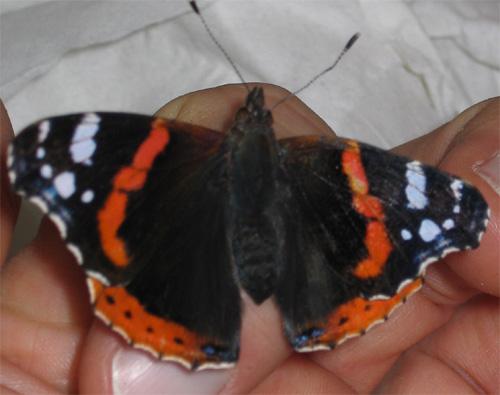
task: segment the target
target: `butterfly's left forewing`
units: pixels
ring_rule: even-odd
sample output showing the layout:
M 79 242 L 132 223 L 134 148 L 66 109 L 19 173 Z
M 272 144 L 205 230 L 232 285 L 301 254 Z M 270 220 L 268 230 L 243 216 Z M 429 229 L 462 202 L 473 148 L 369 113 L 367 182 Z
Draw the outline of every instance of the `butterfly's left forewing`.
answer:
M 348 338 L 362 334 L 376 323 L 386 319 L 393 309 L 421 287 L 423 274 L 426 266 L 451 252 L 477 247 L 488 220 L 488 207 L 478 190 L 464 181 L 431 167 L 352 140 L 307 137 L 281 140 L 283 177 L 283 215 L 287 231 L 284 237 L 285 247 L 281 258 L 283 267 L 276 293 L 278 303 L 284 315 L 286 332 L 293 346 L 299 351 L 331 348 Z
M 102 211 L 103 239 L 111 240 L 111 227 L 107 226 L 105 206 L 114 188 L 114 181 L 120 171 L 133 166 L 134 155 L 142 144 L 151 136 L 153 118 L 146 116 L 131 114 L 95 113 L 82 113 L 44 119 L 26 128 L 12 142 L 9 154 L 9 175 L 14 189 L 40 207 L 52 219 L 59 229 L 62 236 L 80 264 L 83 264 L 87 272 L 99 274 L 111 282 L 120 282 L 122 277 L 128 277 L 127 270 L 116 272 L 116 268 L 120 259 L 113 263 L 113 257 L 118 257 L 119 246 L 110 242 L 108 254 L 105 245 L 102 249 L 98 213 Z M 117 226 L 123 213 L 117 203 L 113 212 L 117 217 Z M 166 146 L 168 133 L 163 129 L 156 133 L 164 136 L 161 145 Z M 154 160 L 156 156 L 152 152 L 149 160 Z M 143 173 L 147 176 L 147 168 Z M 140 183 L 134 187 L 139 189 Z

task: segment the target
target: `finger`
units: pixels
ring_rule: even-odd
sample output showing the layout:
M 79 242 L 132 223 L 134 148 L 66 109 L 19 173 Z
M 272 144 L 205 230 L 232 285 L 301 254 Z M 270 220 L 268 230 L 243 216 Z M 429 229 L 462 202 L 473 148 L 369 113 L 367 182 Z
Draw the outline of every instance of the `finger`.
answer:
M 497 136 L 500 128 L 500 99 L 495 99 L 486 106 L 473 118 L 467 123 L 443 158 L 439 166 L 443 170 L 456 174 L 473 184 L 480 190 L 488 203 L 490 208 L 490 220 L 479 249 L 450 256 L 447 261 L 451 270 L 458 274 L 470 286 L 480 291 L 500 297 L 500 284 L 497 280 L 500 276 L 500 268 L 498 264 L 500 260 L 500 252 L 498 246 L 500 235 L 499 227 L 500 205 L 499 193 L 500 189 L 500 183 L 498 171 L 500 164 L 500 141 Z M 487 170 L 491 167 L 492 171 Z M 489 178 L 490 173 L 493 177 Z
M 490 296 L 483 296 L 472 300 L 457 311 L 452 320 L 432 335 L 406 353 L 376 391 L 382 393 L 435 393 L 437 388 L 442 393 L 495 393 L 498 389 L 498 378 L 500 374 L 498 359 L 498 334 L 500 330 L 500 322 L 498 312 L 498 299 Z
M 11 242 L 12 234 L 18 213 L 20 200 L 12 192 L 9 181 L 6 163 L 7 159 L 7 148 L 10 141 L 14 135 L 11 124 L 4 106 L 0 100 L 0 265 L 3 264 L 7 256 Z
M 55 226 L 47 219 L 43 219 L 38 234 L 34 240 L 9 261 L 4 270 L 0 279 L 2 286 L 2 303 L 9 308 L 25 316 L 31 320 L 57 324 L 73 324 L 88 323 L 89 315 L 89 308 L 86 302 L 87 292 L 84 283 L 84 275 L 80 267 L 76 265 L 73 257 L 66 248 Z
M 450 264 L 451 269 L 464 279 L 464 284 L 483 292 L 498 296 L 500 295 L 500 283 L 496 280 L 500 274 L 497 263 L 500 258 L 497 245 L 500 238 L 499 220 L 500 210 L 500 201 L 497 197 L 500 193 L 500 182 L 499 175 L 500 161 L 498 131 L 500 127 L 500 98 L 493 98 L 480 103 L 466 110 L 453 120 L 439 128 L 433 133 L 399 147 L 395 151 L 403 155 L 411 155 L 412 146 L 415 145 L 415 155 L 411 156 L 429 164 L 436 165 L 443 170 L 458 175 L 479 188 L 489 205 L 491 212 L 490 221 L 480 249 L 450 256 L 447 260 Z
M 450 255 L 444 260 L 449 265 L 437 264 L 429 268 L 426 283 L 423 290 L 409 300 L 407 304 L 395 311 L 387 323 L 372 330 L 364 337 L 352 340 L 341 346 L 333 353 L 319 353 L 311 357 L 322 366 L 342 378 L 355 389 L 362 392 L 370 391 L 390 368 L 400 353 L 427 336 L 446 322 L 451 315 L 455 306 L 465 301 L 478 290 L 490 290 L 494 292 L 498 282 L 498 249 L 495 243 L 495 231 L 489 228 L 480 249 Z M 489 156 L 499 147 L 492 141 L 498 129 L 491 121 L 494 117 L 490 112 L 492 103 L 482 105 L 472 109 L 472 114 L 466 112 L 453 121 L 420 139 L 415 144 L 418 159 L 428 163 L 439 163 L 442 169 L 466 179 L 478 186 L 493 209 L 492 221 L 494 228 L 498 217 L 494 193 L 472 170 L 474 164 L 480 159 L 481 155 Z M 411 143 L 397 149 L 398 153 L 413 157 Z M 446 141 L 445 149 L 438 148 Z M 488 125 L 487 131 L 480 125 Z
M 121 341 L 109 341 L 110 336 L 116 336 L 99 324 L 92 328 L 82 363 L 82 383 L 88 383 L 89 387 L 81 388 L 82 392 L 103 392 L 112 391 L 132 393 L 139 392 L 187 392 L 202 388 L 205 393 L 220 392 L 226 387 L 228 392 L 243 392 L 254 387 L 288 356 L 291 351 L 284 339 L 279 313 L 271 300 L 258 307 L 244 297 L 245 301 L 241 343 L 241 354 L 236 368 L 228 371 L 210 371 L 192 374 L 172 363 L 159 362 L 142 352 L 127 346 Z M 247 93 L 241 85 L 230 85 L 197 92 L 176 99 L 158 111 L 157 115 L 226 132 L 232 123 L 236 112 L 242 105 Z M 324 122 L 296 99 L 291 99 L 277 107 L 273 113 L 278 137 L 310 134 L 332 133 Z M 265 95 L 267 106 L 271 106 L 288 93 L 279 87 L 265 85 Z M 98 380 L 93 379 L 101 374 L 102 378 Z M 96 359 L 102 362 L 96 364 Z
M 28 374 L 14 364 L 4 359 L 3 358 L 0 362 L 2 369 L 2 374 L 0 374 L 0 393 L 4 395 L 11 394 L 34 394 L 41 395 L 45 394 L 50 395 L 56 395 L 64 392 L 57 391 L 55 387 L 53 387 L 42 381 Z
M 435 166 L 439 164 L 456 141 L 459 141 L 459 136 L 464 133 L 464 130 L 474 124 L 473 120 L 487 107 L 491 105 L 498 105 L 497 99 L 490 99 L 476 104 L 462 112 L 457 117 L 438 128 L 432 132 L 396 147 L 391 151 L 400 155 L 407 156 L 427 164 Z
M 1 301 L 1 314 L 0 327 L 2 338 L 9 340 L 0 342 L 0 350 L 3 358 L 12 361 L 27 374 L 52 386 L 63 392 L 74 392 L 78 381 L 77 370 L 80 351 L 91 317 L 87 301 L 88 297 L 84 284 L 84 276 L 71 254 L 67 251 L 53 224 L 45 220 L 40 228 L 39 233 L 35 240 L 10 260 L 4 268 L 0 279 Z
M 23 383 L 38 386 L 40 392 L 51 386 L 61 391 L 67 391 L 75 388 L 74 366 L 81 334 L 78 329 L 73 326 L 74 308 L 70 306 L 73 300 L 69 295 L 79 288 L 70 285 L 73 280 L 70 276 L 61 275 L 59 264 L 66 259 L 73 265 L 74 260 L 65 258 L 64 248 L 61 241 L 53 229 L 49 232 L 50 226 L 46 224 L 41 230 L 37 240 L 8 262 L 2 269 L 2 275 L 0 279 L 1 309 L 0 331 L 2 339 L 9 339 L 0 343 L 0 352 L 7 367 L 10 361 L 15 361 L 16 369 L 7 369 L 3 371 L 4 385 L 13 390 L 12 386 L 20 374 L 31 378 Z M 6 176 L 5 159 L 6 147 L 13 134 L 5 109 L 0 104 L 1 150 L 1 214 L 0 233 L 1 261 L 5 261 L 19 207 L 19 199 L 13 195 Z M 54 260 L 54 254 L 59 258 Z
M 280 368 L 272 372 L 259 386 L 250 392 L 253 394 L 288 394 L 297 393 L 320 394 L 347 394 L 356 392 L 346 384 L 339 378 L 324 369 L 318 369 L 318 365 L 309 359 L 302 355 L 297 354 L 288 359 Z
M 211 89 L 201 90 L 176 98 L 157 111 L 156 115 L 202 126 L 222 132 L 227 132 L 233 123 L 236 112 L 244 103 L 247 92 L 242 84 L 232 84 Z M 295 96 L 293 96 L 272 110 L 273 120 L 273 127 L 278 138 L 318 134 L 329 135 L 336 135 L 323 120 Z M 265 105 L 269 109 L 281 99 L 290 93 L 283 88 L 269 84 L 258 84 L 264 88 Z

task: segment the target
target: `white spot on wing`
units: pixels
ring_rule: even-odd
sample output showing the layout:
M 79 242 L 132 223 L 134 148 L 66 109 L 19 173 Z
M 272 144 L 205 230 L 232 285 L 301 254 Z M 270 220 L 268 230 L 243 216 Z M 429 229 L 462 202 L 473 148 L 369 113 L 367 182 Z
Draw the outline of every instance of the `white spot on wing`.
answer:
M 38 147 L 36 151 L 36 158 L 39 159 L 43 159 L 45 156 L 46 152 L 44 148 L 42 147 Z
M 421 167 L 419 162 L 415 161 L 407 163 L 406 168 L 407 166 L 406 176 L 408 184 L 406 187 L 405 191 L 408 202 L 407 207 L 411 209 L 422 209 L 426 207 L 428 203 L 428 200 L 425 194 L 426 186 L 426 178 L 424 173 Z
M 12 170 L 11 169 L 8 173 L 8 176 L 11 184 L 14 184 L 16 179 L 16 173 Z
M 441 232 L 440 228 L 433 221 L 428 219 L 424 219 L 421 223 L 419 230 L 419 234 L 421 238 L 424 242 L 430 242 L 434 240 Z
M 75 130 L 74 134 L 72 138 L 72 142 L 74 143 L 82 140 L 89 139 L 93 138 L 94 136 L 97 132 L 99 128 L 98 124 L 94 123 L 87 123 L 84 118 L 83 122 L 78 125 Z
M 462 192 L 463 182 L 461 181 L 462 180 L 454 179 L 450 186 L 453 192 L 454 196 L 457 201 L 460 201 L 462 196 Z
M 39 125 L 38 130 L 39 128 L 38 138 L 38 142 L 41 143 L 45 141 L 50 131 L 50 121 L 46 120 L 43 120 Z
M 53 170 L 51 166 L 47 164 L 43 164 L 40 169 L 40 173 L 43 178 L 47 178 L 47 179 L 51 178 L 53 174 Z
M 98 123 L 102 120 L 101 119 L 96 113 L 86 113 L 83 119 L 83 122 L 94 123 Z
M 7 149 L 7 167 L 11 168 L 10 167 L 12 166 L 14 160 L 13 155 L 13 147 L 10 143 Z
M 64 199 L 66 199 L 73 195 L 76 189 L 75 184 L 75 177 L 74 173 L 66 171 L 60 174 L 54 178 L 54 186 L 58 194 Z
M 90 140 L 85 140 L 75 143 L 70 146 L 70 151 L 72 159 L 75 163 L 80 163 L 85 161 L 92 156 L 96 148 L 96 144 L 94 140 L 88 139 Z
M 96 148 L 96 144 L 93 138 L 99 129 L 100 118 L 94 113 L 87 113 L 82 119 L 76 128 L 72 137 L 72 143 L 70 147 L 70 151 L 72 159 L 75 163 L 81 163 L 88 164 Z
M 81 196 L 81 201 L 84 203 L 88 203 L 92 201 L 94 197 L 94 192 L 91 190 L 85 190 Z
M 403 229 L 401 232 L 401 237 L 405 240 L 410 240 L 412 239 L 412 235 L 410 231 L 406 229 Z
M 443 222 L 442 227 L 446 230 L 452 229 L 455 225 L 453 219 L 447 219 Z

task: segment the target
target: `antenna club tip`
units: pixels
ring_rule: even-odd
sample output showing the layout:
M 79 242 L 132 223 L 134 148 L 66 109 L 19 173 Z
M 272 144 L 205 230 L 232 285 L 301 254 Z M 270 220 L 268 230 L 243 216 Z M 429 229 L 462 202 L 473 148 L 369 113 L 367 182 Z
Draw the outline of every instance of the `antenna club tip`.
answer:
M 189 2 L 189 3 L 191 7 L 196 14 L 200 14 L 198 6 L 196 2 L 197 1 L 192 0 L 190 1 Z
M 359 33 L 361 32 L 357 32 L 350 38 L 345 47 L 346 50 L 350 49 L 353 45 L 359 38 L 361 34 Z

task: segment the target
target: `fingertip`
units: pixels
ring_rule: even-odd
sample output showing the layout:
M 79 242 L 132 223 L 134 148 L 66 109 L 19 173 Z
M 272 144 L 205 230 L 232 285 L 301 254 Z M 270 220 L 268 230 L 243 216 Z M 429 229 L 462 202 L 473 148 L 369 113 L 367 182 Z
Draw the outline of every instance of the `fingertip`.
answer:
M 499 221 L 500 211 L 499 186 L 500 151 L 498 133 L 500 126 L 500 98 L 492 98 L 479 103 L 471 107 L 460 114 L 454 119 L 439 128 L 428 134 L 394 149 L 394 153 L 410 157 L 435 166 L 446 172 L 459 176 L 478 188 L 488 204 L 490 209 L 490 216 L 489 223 L 481 241 L 480 248 L 455 254 L 446 259 L 453 271 L 465 280 L 468 285 L 474 289 L 494 295 L 500 295 L 500 285 L 497 280 L 500 275 L 500 269 L 497 264 L 500 259 L 500 252 L 498 248 L 498 240 L 500 236 L 500 225 Z
M 200 388 L 204 393 L 217 393 L 222 389 L 232 373 L 231 370 L 209 370 L 198 372 L 192 372 L 172 362 L 162 361 L 150 355 L 144 351 L 133 348 L 98 320 L 96 320 L 89 334 L 82 359 L 80 370 L 81 383 L 86 387 L 80 389 L 83 393 L 111 393 L 130 394 L 161 393 L 165 394 L 192 393 L 200 392 Z
M 175 119 L 183 122 L 190 123 L 226 133 L 233 123 L 236 111 L 244 105 L 247 93 L 246 88 L 241 84 L 232 84 L 193 92 L 177 98 L 168 103 L 157 111 L 155 115 L 170 119 Z M 290 93 L 286 90 L 278 86 L 269 84 L 258 84 L 264 88 L 265 94 L 266 107 L 272 110 L 275 131 L 278 138 L 311 135 L 318 135 L 335 136 L 335 134 L 321 118 L 296 97 L 292 96 L 273 110 L 273 106 Z
M 482 118 L 485 110 L 499 105 L 498 99 L 494 98 L 480 102 L 465 110 L 453 119 L 427 134 L 394 148 L 392 151 L 397 154 L 411 157 L 430 165 L 438 165 L 449 149 L 453 147 L 454 142 L 472 126 L 474 126 L 476 120 Z
M 10 141 L 14 135 L 13 129 L 6 109 L 2 100 L 0 98 L 0 126 L 1 128 L 0 141 L 2 145 L 2 152 L 5 151 L 7 145 Z
M 500 270 L 498 263 L 500 259 L 500 252 L 498 246 L 500 235 L 499 227 L 500 205 L 499 195 L 493 184 L 495 179 L 489 177 L 489 166 L 498 164 L 498 154 L 499 146 L 498 139 L 493 135 L 497 133 L 498 126 L 487 131 L 477 130 L 469 134 L 451 149 L 441 163 L 440 168 L 446 171 L 459 176 L 478 188 L 489 206 L 490 214 L 488 225 L 482 238 L 480 247 L 474 250 L 466 251 L 452 256 L 449 261 L 454 263 L 449 266 L 471 286 L 483 292 L 498 296 L 500 295 L 500 285 L 498 281 Z
M 0 233 L 0 265 L 2 265 L 9 253 L 13 232 L 19 211 L 20 201 L 19 197 L 13 194 L 9 181 L 7 165 L 7 148 L 14 135 L 8 115 L 2 101 L 0 100 L 0 174 L 1 181 L 0 186 L 0 227 L 2 231 Z

